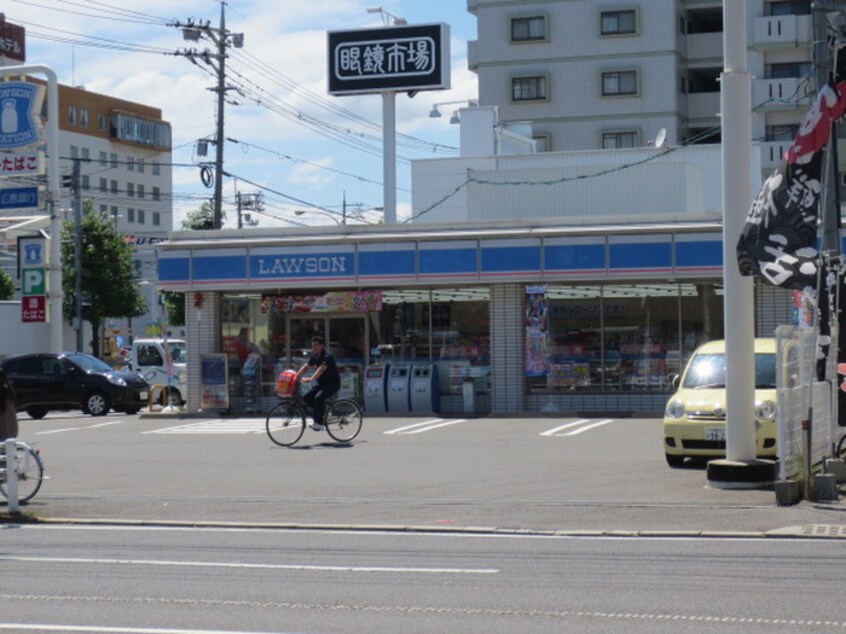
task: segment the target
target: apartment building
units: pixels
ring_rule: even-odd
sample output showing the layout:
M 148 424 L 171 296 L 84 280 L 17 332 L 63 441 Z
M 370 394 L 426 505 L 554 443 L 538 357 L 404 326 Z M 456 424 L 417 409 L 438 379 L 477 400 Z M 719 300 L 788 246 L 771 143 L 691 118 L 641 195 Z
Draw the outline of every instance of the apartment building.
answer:
M 641 147 L 653 142 L 663 129 L 668 143 L 720 143 L 720 75 L 723 69 L 722 2 L 714 0 L 684 0 L 613 2 L 542 0 L 507 2 L 500 0 L 467 0 L 468 11 L 477 17 L 478 39 L 469 43 L 469 67 L 478 74 L 480 105 L 497 106 L 503 123 L 530 121 L 541 151 L 566 151 Z M 815 91 L 812 72 L 813 23 L 810 0 L 748 0 L 746 4 L 748 32 L 748 69 L 752 76 L 752 134 L 761 143 L 762 169 L 768 173 L 775 166 L 792 139 Z

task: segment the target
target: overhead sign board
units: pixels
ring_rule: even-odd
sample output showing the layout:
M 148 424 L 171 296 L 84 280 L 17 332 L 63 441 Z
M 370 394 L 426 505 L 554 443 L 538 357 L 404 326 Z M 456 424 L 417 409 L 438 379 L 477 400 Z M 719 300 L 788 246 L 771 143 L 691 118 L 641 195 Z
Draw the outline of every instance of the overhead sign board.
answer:
M 376 93 L 387 91 L 403 91 L 449 89 L 450 85 L 450 37 L 448 24 L 431 24 L 328 32 L 328 93 L 335 95 Z
M 44 94 L 44 87 L 35 83 L 17 82 L 2 82 L 0 86 L 0 150 L 23 149 L 40 143 L 42 127 L 40 117 Z
M 26 61 L 25 48 L 25 31 L 24 27 L 4 21 L 0 21 L 0 56 L 17 61 L 22 63 Z
M 38 187 L 22 187 L 20 188 L 0 189 L 0 209 L 38 208 Z

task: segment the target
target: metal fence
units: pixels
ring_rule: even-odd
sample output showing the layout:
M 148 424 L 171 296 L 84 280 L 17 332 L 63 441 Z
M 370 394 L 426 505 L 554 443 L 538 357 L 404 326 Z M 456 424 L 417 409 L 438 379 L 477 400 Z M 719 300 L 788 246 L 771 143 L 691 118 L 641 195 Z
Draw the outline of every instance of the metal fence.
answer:
M 836 381 L 816 381 L 816 357 L 817 335 L 814 329 L 791 326 L 780 326 L 776 329 L 777 351 L 777 382 L 779 479 L 803 479 L 809 476 L 811 468 L 822 463 L 825 457 L 831 456 L 836 429 Z M 826 376 L 837 376 L 832 371 Z

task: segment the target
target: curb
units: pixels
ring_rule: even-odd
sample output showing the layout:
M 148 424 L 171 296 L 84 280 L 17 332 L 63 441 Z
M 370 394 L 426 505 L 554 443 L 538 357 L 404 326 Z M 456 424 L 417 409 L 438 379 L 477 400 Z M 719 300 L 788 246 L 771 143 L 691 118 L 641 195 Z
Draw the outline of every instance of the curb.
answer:
M 825 539 L 846 540 L 846 525 L 808 525 L 790 526 L 764 531 L 726 531 L 657 529 L 641 530 L 579 530 L 512 528 L 473 526 L 351 524 L 322 524 L 259 522 L 150 520 L 87 518 L 38 518 L 24 515 L 16 516 L 6 513 L 0 513 L 0 524 L 21 524 L 147 527 L 180 528 L 209 528 L 255 530 L 269 530 L 347 532 L 374 532 L 430 534 L 445 534 L 579 538 L 637 538 L 652 539 L 683 538 L 692 539 Z

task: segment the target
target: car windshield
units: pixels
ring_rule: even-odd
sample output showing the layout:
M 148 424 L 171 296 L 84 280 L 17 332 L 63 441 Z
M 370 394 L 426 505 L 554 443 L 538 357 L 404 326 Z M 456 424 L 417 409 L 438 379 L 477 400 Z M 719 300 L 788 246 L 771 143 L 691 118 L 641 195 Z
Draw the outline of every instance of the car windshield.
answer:
M 696 389 L 725 388 L 726 376 L 724 353 L 706 353 L 696 355 L 691 361 L 682 387 Z M 755 389 L 776 388 L 775 368 L 776 362 L 775 354 L 769 353 L 756 353 L 755 358 Z
M 68 359 L 87 372 L 91 371 L 98 372 L 111 372 L 113 369 L 109 365 L 93 356 L 80 352 L 63 355 Z

